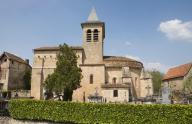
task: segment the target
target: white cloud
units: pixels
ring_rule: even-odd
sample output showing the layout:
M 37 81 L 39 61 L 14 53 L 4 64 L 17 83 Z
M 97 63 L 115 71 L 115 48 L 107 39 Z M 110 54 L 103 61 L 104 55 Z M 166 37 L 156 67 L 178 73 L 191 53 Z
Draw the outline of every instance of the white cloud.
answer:
M 125 41 L 125 45 L 130 46 L 132 45 L 132 43 L 127 41 L 126 43 Z
M 141 58 L 137 57 L 138 56 L 126 55 L 126 57 L 137 61 L 141 61 Z
M 165 34 L 169 39 L 174 40 L 180 40 L 185 41 L 192 42 L 192 21 L 184 22 L 183 21 L 178 19 L 173 19 L 175 20 L 171 20 L 163 22 L 160 23 L 159 28 L 158 30 L 164 33 L 165 33 Z
M 162 64 L 158 62 L 144 62 L 144 65 L 145 69 L 150 70 L 157 70 L 165 73 L 168 69 L 168 67 L 167 66 Z
M 144 66 L 145 70 L 147 70 L 151 71 L 156 70 L 161 72 L 166 73 L 169 68 L 170 67 L 159 62 L 147 62 L 140 58 L 141 57 L 130 55 L 126 55 L 125 57 L 138 61 L 142 62 Z

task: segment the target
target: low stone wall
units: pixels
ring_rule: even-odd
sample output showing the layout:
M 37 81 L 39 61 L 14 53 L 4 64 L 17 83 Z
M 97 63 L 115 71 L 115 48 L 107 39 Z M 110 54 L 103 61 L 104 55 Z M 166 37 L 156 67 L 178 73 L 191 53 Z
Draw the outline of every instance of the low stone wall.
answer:
M 14 98 L 15 96 L 22 97 L 31 97 L 31 91 L 29 90 L 20 90 L 18 91 L 11 91 L 11 97 Z

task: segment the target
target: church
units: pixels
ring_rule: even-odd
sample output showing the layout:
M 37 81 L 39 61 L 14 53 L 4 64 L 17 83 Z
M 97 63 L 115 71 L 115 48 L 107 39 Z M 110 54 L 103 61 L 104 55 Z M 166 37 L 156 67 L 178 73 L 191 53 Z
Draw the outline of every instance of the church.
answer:
M 144 71 L 144 68 L 142 63 L 138 61 L 128 58 L 120 56 L 104 56 L 104 50 L 105 28 L 105 23 L 99 20 L 99 19 L 94 8 L 93 8 L 86 22 L 81 23 L 82 31 L 82 37 L 83 41 L 82 46 L 71 46 L 78 58 L 78 66 L 81 68 L 83 77 L 80 84 L 81 86 L 73 92 L 73 101 L 82 102 L 130 102 L 135 99 L 144 98 L 153 95 L 153 89 L 151 77 L 148 73 Z M 31 96 L 37 99 L 44 99 L 44 89 L 42 84 L 48 75 L 52 73 L 56 67 L 56 63 L 57 59 L 56 56 L 59 51 L 59 47 L 58 46 L 54 47 L 42 47 L 34 49 L 34 53 L 32 69 Z

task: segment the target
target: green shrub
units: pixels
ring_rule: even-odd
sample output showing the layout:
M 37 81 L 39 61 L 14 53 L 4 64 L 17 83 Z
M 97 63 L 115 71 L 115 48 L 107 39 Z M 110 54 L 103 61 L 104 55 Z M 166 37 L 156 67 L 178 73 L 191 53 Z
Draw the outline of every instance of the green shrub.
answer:
M 161 104 L 153 105 L 141 105 L 119 104 L 104 104 L 82 103 L 67 102 L 59 101 L 48 101 L 26 100 L 11 100 L 9 103 L 9 111 L 11 116 L 16 119 L 31 120 L 45 120 L 57 122 L 63 122 L 86 123 L 114 123 L 118 124 L 122 123 L 135 124 L 188 124 L 192 123 L 192 105 L 159 105 Z

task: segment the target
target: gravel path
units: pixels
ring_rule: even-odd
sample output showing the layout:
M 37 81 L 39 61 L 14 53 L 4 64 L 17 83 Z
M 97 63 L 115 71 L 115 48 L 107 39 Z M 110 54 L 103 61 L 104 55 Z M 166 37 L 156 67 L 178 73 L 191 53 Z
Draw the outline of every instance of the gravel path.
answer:
M 62 123 L 58 123 L 44 122 L 40 122 L 26 121 L 16 120 L 12 118 L 4 116 L 0 116 L 0 124 L 60 124 Z

